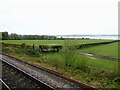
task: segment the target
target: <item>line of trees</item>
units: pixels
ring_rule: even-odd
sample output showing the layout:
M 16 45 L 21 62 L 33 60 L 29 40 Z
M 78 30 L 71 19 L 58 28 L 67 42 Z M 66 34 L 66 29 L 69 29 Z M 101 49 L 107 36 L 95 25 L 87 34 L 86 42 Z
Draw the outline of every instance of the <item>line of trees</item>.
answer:
M 8 32 L 0 32 L 0 39 L 5 40 L 56 40 L 58 38 L 55 36 L 41 35 L 19 35 L 15 33 L 8 34 Z
M 88 38 L 65 38 L 61 37 L 57 38 L 56 36 L 42 35 L 19 35 L 15 33 L 8 34 L 8 32 L 0 32 L 0 40 L 63 40 L 68 39 L 66 40 L 70 39 L 70 40 L 74 39 L 72 40 L 77 39 L 90 39 Z

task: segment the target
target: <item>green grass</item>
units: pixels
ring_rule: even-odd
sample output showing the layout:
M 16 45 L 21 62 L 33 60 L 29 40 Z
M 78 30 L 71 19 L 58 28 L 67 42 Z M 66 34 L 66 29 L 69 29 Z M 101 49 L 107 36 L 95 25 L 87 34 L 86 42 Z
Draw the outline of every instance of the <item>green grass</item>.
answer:
M 2 40 L 2 42 L 10 44 L 20 44 L 25 43 L 27 45 L 33 45 L 34 43 L 35 46 L 42 45 L 52 45 L 56 44 L 60 45 L 64 45 L 64 40 Z M 105 42 L 110 41 L 112 40 L 99 40 L 95 39 L 96 40 L 74 40 L 79 44 L 92 43 L 100 42 L 104 42 L 105 41 Z
M 72 62 L 71 65 L 66 65 L 66 61 L 63 55 L 63 54 L 66 56 L 70 56 L 67 54 L 69 53 L 65 54 L 62 51 L 58 53 L 38 53 L 38 51 L 37 50 L 29 49 L 25 49 L 10 47 L 3 47 L 3 52 L 7 53 L 17 58 L 19 58 L 26 61 L 31 62 L 34 64 L 37 64 L 43 66 L 52 70 L 54 70 L 64 74 L 66 76 L 72 78 L 76 80 L 79 80 L 85 83 L 87 83 L 96 87 L 103 87 L 110 88 L 114 86 L 115 87 L 116 87 L 114 83 L 112 82 L 115 80 L 117 72 L 117 67 L 118 63 L 113 61 L 108 60 L 100 59 L 93 58 L 82 55 L 79 55 L 77 54 L 75 59 L 69 58 L 68 62 Z
M 113 43 L 104 45 L 96 46 L 87 48 L 83 48 L 83 49 L 77 51 L 83 52 L 96 54 L 101 55 L 109 56 L 113 57 L 118 58 L 118 42 Z
M 53 66 L 56 64 L 54 63 L 59 64 L 55 66 L 59 66 L 60 69 L 61 65 L 66 66 L 65 61 L 65 59 L 63 55 L 61 54 L 65 54 L 63 52 L 57 53 L 47 53 L 41 54 L 36 50 L 31 49 L 27 49 L 23 50 L 25 49 L 20 49 L 12 47 L 4 47 L 3 49 L 3 53 L 4 52 L 8 53 L 12 55 L 13 54 L 20 55 L 21 59 L 23 57 L 32 58 L 36 57 L 37 59 L 37 56 L 40 60 L 42 54 L 43 58 L 44 56 L 46 60 L 43 62 L 48 64 L 52 66 Z M 75 61 L 72 61 L 71 66 L 72 67 L 74 68 L 72 69 L 80 69 L 76 67 L 78 67 L 82 64 L 81 63 L 85 64 L 84 63 L 80 61 L 84 60 L 86 65 L 85 67 L 88 68 L 88 67 L 92 69 L 96 69 L 100 71 L 111 72 L 112 72 L 116 69 L 114 68 L 117 67 L 117 62 L 112 61 L 108 60 L 100 59 L 86 56 L 82 55 L 76 55 L 76 59 L 73 59 Z M 71 60 L 73 60 L 69 58 L 68 57 L 69 61 Z
M 93 58 L 82 55 L 77 55 L 77 58 L 73 60 L 75 61 L 72 61 L 72 65 L 70 66 L 73 66 L 73 69 L 81 69 L 76 67 L 78 67 L 83 63 L 84 65 L 84 63 L 87 65 L 84 67 L 88 68 L 88 67 L 92 69 L 92 70 L 95 69 L 100 71 L 104 71 L 109 73 L 110 72 L 114 72 L 116 66 L 116 70 L 117 68 L 117 62 L 112 61 L 108 60 Z M 54 54 L 46 54 L 45 56 L 49 59 L 51 59 L 51 65 L 59 60 L 60 63 L 60 59 L 62 63 L 64 63 L 65 66 L 65 61 L 63 57 L 62 57 L 60 53 L 54 53 L 56 54 L 52 53 Z M 82 61 L 82 60 L 86 62 L 80 62 Z M 62 64 L 58 63 L 59 64 L 61 65 Z

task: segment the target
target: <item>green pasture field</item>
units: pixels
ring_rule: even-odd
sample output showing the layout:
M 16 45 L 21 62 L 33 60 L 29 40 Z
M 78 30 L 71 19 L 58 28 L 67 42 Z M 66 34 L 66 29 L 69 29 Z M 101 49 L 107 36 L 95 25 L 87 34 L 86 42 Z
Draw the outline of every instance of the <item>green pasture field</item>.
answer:
M 86 56 L 77 54 L 73 52 L 79 51 L 77 52 L 83 52 L 99 54 L 108 56 L 117 57 L 118 57 L 118 43 L 116 42 L 114 43 L 104 45 L 100 45 L 87 48 L 79 49 L 80 50 L 71 49 L 67 51 L 63 50 L 61 50 L 57 53 L 51 53 L 53 52 L 46 53 L 42 53 L 37 49 L 26 49 L 11 47 L 12 46 L 7 47 L 3 47 L 3 52 L 25 61 L 31 62 L 34 64 L 36 64 L 56 71 L 61 73 L 66 76 L 76 80 L 81 81 L 90 85 L 94 86 L 98 88 L 116 88 L 118 84 L 119 83 L 114 82 L 114 80 L 116 80 L 118 69 L 118 62 L 96 58 Z M 69 40 L 71 41 L 63 40 L 3 40 L 2 42 L 10 44 L 20 44 L 24 43 L 27 45 L 32 45 L 34 44 L 35 46 L 42 45 L 65 45 L 69 47 L 69 44 L 73 45 L 78 44 L 84 44 L 91 43 L 104 42 L 113 41 L 111 40 L 100 40 L 94 39 L 96 40 Z
M 88 67 L 92 69 L 92 70 L 96 70 L 95 69 L 99 71 L 104 71 L 110 73 L 110 72 L 114 72 L 116 67 L 117 70 L 117 62 L 112 61 L 108 60 L 100 59 L 86 56 L 82 55 L 76 55 L 76 60 L 75 58 L 72 62 L 72 59 L 68 59 L 71 60 L 71 66 L 75 69 L 77 69 L 80 65 L 81 67 L 81 60 L 85 60 L 82 62 L 86 64 L 86 67 Z M 53 65 L 53 62 L 55 65 L 55 62 L 60 62 L 58 64 L 60 68 L 62 64 L 65 64 L 65 60 L 64 59 L 61 55 L 61 53 L 57 53 L 53 54 L 54 53 L 45 55 L 48 59 L 49 61 L 50 59 L 49 64 L 52 65 Z
M 93 46 L 95 47 L 84 48 L 76 51 L 81 52 L 91 53 L 95 54 L 108 56 L 115 57 L 117 58 L 118 56 L 118 42 L 114 43 L 103 45 Z M 20 44 L 25 43 L 27 45 L 33 45 L 34 43 L 35 46 L 44 45 L 64 45 L 66 40 L 2 40 L 2 42 L 9 44 Z M 90 43 L 105 42 L 112 41 L 110 40 L 104 40 L 96 39 L 84 40 L 80 39 L 82 40 L 71 40 L 67 42 L 70 42 L 66 44 L 72 44 L 70 43 L 77 44 L 81 44 Z
M 77 51 L 83 52 L 96 54 L 101 55 L 109 56 L 113 57 L 118 58 L 118 42 L 114 42 L 116 43 L 112 43 L 104 45 L 100 45 L 92 47 L 86 48 L 84 48 Z
M 2 40 L 2 42 L 9 44 L 20 44 L 25 43 L 27 45 L 33 45 L 34 43 L 35 46 L 42 45 L 55 45 L 53 44 L 57 45 L 55 44 L 60 45 L 64 45 L 65 41 L 66 40 Z M 83 39 L 79 40 L 70 40 L 74 42 L 75 41 L 75 43 L 80 44 L 92 43 L 103 42 L 112 41 L 110 40 L 106 40 L 94 39 L 96 40 L 92 39 L 88 40 L 81 40 Z
M 116 62 L 108 60 L 100 59 L 86 56 L 82 55 L 74 54 L 73 56 L 73 52 L 65 52 L 61 51 L 58 53 L 39 53 L 39 51 L 35 49 L 25 49 L 25 50 L 21 48 L 7 47 L 3 47 L 3 52 L 4 52 L 11 55 L 15 57 L 26 61 L 31 62 L 34 64 L 37 64 L 55 71 L 62 73 L 66 76 L 72 78 L 76 80 L 79 80 L 85 83 L 87 83 L 91 85 L 99 88 L 99 87 L 103 88 L 104 87 L 108 88 L 115 87 L 116 83 L 114 83 L 114 81 L 117 76 L 118 62 Z

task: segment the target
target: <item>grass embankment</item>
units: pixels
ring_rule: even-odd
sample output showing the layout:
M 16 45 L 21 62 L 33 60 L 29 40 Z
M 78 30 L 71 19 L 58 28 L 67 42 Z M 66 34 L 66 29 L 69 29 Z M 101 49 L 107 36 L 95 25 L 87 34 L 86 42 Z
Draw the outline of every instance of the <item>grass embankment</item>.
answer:
M 3 50 L 3 52 L 10 54 L 16 57 L 17 58 L 34 63 L 50 69 L 53 70 L 63 73 L 64 75 L 73 79 L 81 81 L 89 84 L 93 86 L 98 87 L 105 88 L 103 87 L 110 88 L 117 87 L 118 83 L 115 82 L 115 80 L 117 72 L 117 62 L 115 62 L 107 60 L 92 58 L 81 55 L 74 55 L 74 57 L 73 58 L 73 53 L 69 52 L 62 52 L 62 51 L 58 53 L 39 53 L 39 51 L 31 49 L 20 49 L 12 47 L 4 47 Z
M 56 44 L 60 45 L 64 45 L 64 41 L 66 40 L 2 40 L 2 42 L 9 44 L 20 44 L 25 43 L 27 45 L 33 45 L 34 43 L 35 46 L 44 45 Z M 92 40 L 93 39 L 88 40 L 84 40 L 80 39 L 82 40 L 76 40 L 76 43 L 80 44 L 93 43 L 102 42 L 113 41 L 111 40 L 98 40 L 100 39 L 96 40 L 98 39 Z M 71 39 L 71 41 L 72 41 L 72 40 Z
M 83 48 L 83 49 L 77 51 L 83 52 L 96 54 L 101 55 L 113 57 L 118 58 L 118 42 L 114 42 L 116 43 L 111 43 L 109 44 L 96 46 L 87 48 Z

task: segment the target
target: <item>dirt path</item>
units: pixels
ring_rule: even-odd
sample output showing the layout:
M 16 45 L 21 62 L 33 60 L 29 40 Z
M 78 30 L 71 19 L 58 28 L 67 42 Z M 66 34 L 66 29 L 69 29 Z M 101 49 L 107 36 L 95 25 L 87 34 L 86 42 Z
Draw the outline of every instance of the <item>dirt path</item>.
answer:
M 100 55 L 98 55 L 90 53 L 78 52 L 78 54 L 85 55 L 91 57 L 99 58 L 109 60 L 116 61 L 120 60 L 120 59 L 108 56 Z

